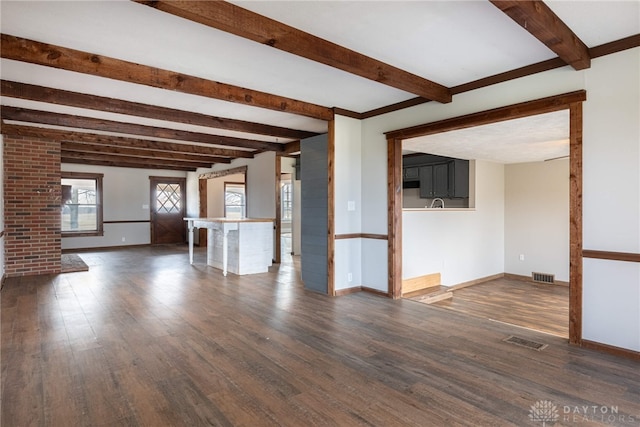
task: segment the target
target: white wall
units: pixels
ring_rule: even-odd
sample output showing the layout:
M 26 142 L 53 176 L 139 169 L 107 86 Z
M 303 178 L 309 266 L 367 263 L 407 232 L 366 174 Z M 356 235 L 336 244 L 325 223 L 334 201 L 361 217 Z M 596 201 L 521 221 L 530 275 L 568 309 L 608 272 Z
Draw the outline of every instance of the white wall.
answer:
M 569 159 L 562 159 L 553 161 L 505 165 L 505 272 L 529 277 L 533 271 L 554 274 L 557 280 L 569 282 Z M 520 260 L 522 254 L 524 259 Z
M 245 179 L 245 174 L 235 174 L 207 180 L 207 218 L 221 218 L 225 216 L 225 189 L 224 182 L 244 183 Z
M 386 170 L 386 141 L 384 132 L 521 102 L 583 89 L 587 90 L 587 100 L 584 104 L 583 149 L 583 223 L 584 247 L 588 249 L 617 251 L 640 252 L 640 129 L 637 122 L 640 111 L 640 47 L 592 60 L 591 69 L 578 71 L 565 67 L 457 95 L 450 104 L 428 103 L 365 120 L 362 127 L 362 195 L 363 217 L 362 232 L 386 234 L 387 220 Z M 615 267 L 619 262 L 586 260 L 583 278 L 583 338 L 598 342 L 640 351 L 640 336 L 638 332 L 640 300 L 637 295 L 640 284 L 640 276 Z M 362 263 L 368 269 L 370 265 L 377 273 L 363 275 L 367 285 L 386 292 L 387 288 L 386 264 L 387 258 L 386 245 L 372 245 L 366 249 L 363 244 Z M 597 297 L 606 293 L 612 301 L 609 306 L 602 305 Z M 605 272 L 615 272 L 606 281 L 600 280 Z M 617 292 L 610 292 L 610 284 L 615 282 Z M 611 308 L 616 306 L 625 307 L 624 311 Z
M 592 68 L 586 71 L 586 84 L 588 100 L 584 106 L 583 168 L 583 245 L 585 249 L 640 253 L 640 123 L 640 47 L 627 51 L 597 59 L 592 61 Z M 585 259 L 583 273 L 583 338 L 640 352 L 640 267 L 639 263 Z
M 141 223 L 130 223 L 104 224 L 104 235 L 99 237 L 74 237 L 62 238 L 62 249 L 71 249 L 118 246 L 150 244 L 150 183 L 149 176 L 185 177 L 187 173 L 176 171 L 106 167 L 63 163 L 60 169 L 65 172 L 103 173 L 103 221 L 148 221 Z M 191 202 L 187 194 L 187 203 Z M 121 238 L 125 238 L 124 243 Z
M 361 130 L 361 121 L 341 116 L 335 116 L 335 159 L 334 163 L 335 169 L 334 193 L 335 207 L 335 235 L 361 233 L 362 227 L 362 217 L 366 214 L 362 208 L 361 147 L 362 143 Z M 334 276 L 334 289 L 338 290 L 362 285 L 362 239 L 358 238 L 340 239 L 335 240 L 334 263 L 335 267 Z
M 450 286 L 504 272 L 504 165 L 479 160 L 475 162 L 476 202 L 476 209 L 452 211 L 439 209 L 403 211 L 403 279 L 411 278 L 434 273 L 441 273 L 442 285 Z
M 246 182 L 247 188 L 247 216 L 251 218 L 275 218 L 275 152 L 266 152 L 257 155 L 252 159 L 242 158 L 236 159 L 230 164 L 217 164 L 212 168 L 199 168 L 195 173 L 189 173 L 187 177 L 188 186 L 188 199 L 196 203 L 190 205 L 190 215 L 199 216 L 198 176 L 204 173 L 231 169 L 243 166 L 247 166 Z

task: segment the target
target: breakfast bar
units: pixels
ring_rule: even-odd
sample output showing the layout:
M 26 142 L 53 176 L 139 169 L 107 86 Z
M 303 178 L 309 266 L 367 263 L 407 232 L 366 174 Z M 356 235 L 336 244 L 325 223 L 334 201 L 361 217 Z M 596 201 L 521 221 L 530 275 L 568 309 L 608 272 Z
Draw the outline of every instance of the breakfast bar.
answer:
M 257 218 L 232 219 L 228 218 L 183 218 L 187 221 L 189 240 L 189 255 L 190 263 L 193 264 L 193 252 L 194 230 L 200 228 L 206 228 L 208 237 L 207 260 L 208 265 L 222 270 L 225 277 L 228 271 L 237 275 L 241 275 L 267 272 L 273 261 L 273 219 Z

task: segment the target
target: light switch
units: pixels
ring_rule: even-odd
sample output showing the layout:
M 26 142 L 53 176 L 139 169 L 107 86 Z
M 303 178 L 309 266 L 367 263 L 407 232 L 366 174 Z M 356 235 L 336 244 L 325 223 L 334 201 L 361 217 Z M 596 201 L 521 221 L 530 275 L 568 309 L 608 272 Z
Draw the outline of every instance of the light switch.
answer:
M 354 211 L 356 210 L 355 205 L 355 201 L 348 201 L 348 211 Z

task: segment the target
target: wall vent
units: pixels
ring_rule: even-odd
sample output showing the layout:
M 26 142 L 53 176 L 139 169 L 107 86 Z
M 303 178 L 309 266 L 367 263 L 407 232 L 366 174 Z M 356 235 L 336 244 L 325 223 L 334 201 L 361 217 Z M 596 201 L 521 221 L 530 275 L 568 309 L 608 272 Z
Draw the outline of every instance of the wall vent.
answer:
M 534 272 L 532 272 L 532 280 L 535 282 L 542 283 L 553 284 L 555 283 L 555 279 L 553 274 Z

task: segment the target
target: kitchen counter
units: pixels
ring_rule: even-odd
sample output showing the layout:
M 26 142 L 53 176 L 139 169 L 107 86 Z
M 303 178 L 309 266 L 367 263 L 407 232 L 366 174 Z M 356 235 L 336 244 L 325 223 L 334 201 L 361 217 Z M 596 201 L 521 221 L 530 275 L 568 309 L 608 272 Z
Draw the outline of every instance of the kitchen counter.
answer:
M 189 251 L 190 263 L 193 264 L 193 236 L 195 228 L 206 228 L 208 233 L 207 264 L 223 270 L 223 275 L 227 276 L 227 271 L 240 275 L 267 272 L 272 263 L 273 257 L 273 218 L 245 218 L 241 219 L 223 218 L 183 218 L 187 222 L 189 233 Z

